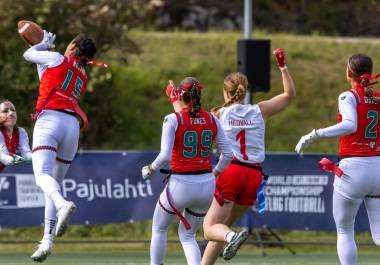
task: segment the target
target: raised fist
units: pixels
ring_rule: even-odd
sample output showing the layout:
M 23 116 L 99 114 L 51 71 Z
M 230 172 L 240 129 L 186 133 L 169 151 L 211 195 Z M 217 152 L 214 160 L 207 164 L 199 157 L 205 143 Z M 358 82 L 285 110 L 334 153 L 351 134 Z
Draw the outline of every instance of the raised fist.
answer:
M 283 49 L 281 48 L 276 48 L 273 52 L 273 53 L 275 56 L 277 61 L 277 65 L 281 68 L 284 68 L 286 66 L 285 59 L 285 53 Z
M 168 100 L 172 103 L 176 101 L 181 100 L 181 98 L 180 94 L 178 90 L 175 86 L 173 81 L 171 80 L 169 80 L 169 83 L 166 88 L 166 94 L 168 98 Z

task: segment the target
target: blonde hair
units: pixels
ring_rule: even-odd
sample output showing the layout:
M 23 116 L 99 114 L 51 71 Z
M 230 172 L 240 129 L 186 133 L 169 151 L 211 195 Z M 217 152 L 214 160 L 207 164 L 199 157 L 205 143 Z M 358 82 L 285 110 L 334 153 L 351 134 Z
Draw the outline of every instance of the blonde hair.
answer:
M 226 76 L 224 80 L 224 91 L 228 93 L 229 96 L 231 96 L 230 99 L 221 106 L 215 107 L 211 109 L 211 112 L 217 112 L 220 108 L 229 106 L 235 103 L 239 102 L 243 100 L 246 94 L 248 86 L 248 78 L 243 73 L 239 72 L 235 72 Z

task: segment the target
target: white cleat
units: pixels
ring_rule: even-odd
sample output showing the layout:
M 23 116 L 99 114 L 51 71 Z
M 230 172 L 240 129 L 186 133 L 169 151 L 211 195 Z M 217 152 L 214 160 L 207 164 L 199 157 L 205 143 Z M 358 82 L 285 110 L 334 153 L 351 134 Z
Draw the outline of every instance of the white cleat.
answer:
M 31 255 L 31 259 L 36 262 L 44 262 L 46 259 L 51 253 L 51 244 L 47 243 L 46 243 L 43 241 L 41 241 L 41 242 L 39 245 L 37 250 Z
M 223 252 L 223 257 L 225 260 L 229 260 L 233 258 L 236 254 L 241 245 L 247 240 L 248 236 L 248 231 L 244 230 L 243 230 L 240 232 L 235 234 L 225 248 Z
M 76 206 L 73 202 L 69 201 L 67 201 L 58 211 L 57 215 L 58 217 L 56 229 L 56 236 L 59 237 L 63 235 L 67 229 L 68 224 L 69 220 L 74 213 L 77 207 Z

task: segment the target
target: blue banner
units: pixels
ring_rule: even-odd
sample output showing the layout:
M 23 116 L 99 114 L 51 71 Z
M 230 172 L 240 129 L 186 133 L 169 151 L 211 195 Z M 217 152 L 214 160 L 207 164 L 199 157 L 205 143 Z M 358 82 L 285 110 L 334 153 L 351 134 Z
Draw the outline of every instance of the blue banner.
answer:
M 62 184 L 63 195 L 76 203 L 78 209 L 72 219 L 72 223 L 81 224 L 98 224 L 122 222 L 132 222 L 152 218 L 153 213 L 156 202 L 164 187 L 162 174 L 157 173 L 146 183 L 141 177 L 141 168 L 154 160 L 158 152 L 129 151 L 121 152 L 86 152 L 78 153 L 69 170 L 65 179 Z M 307 155 L 302 158 L 294 154 L 268 154 L 263 166 L 264 172 L 270 176 L 265 191 L 267 208 L 265 214 L 259 215 L 253 208 L 237 223 L 242 226 L 255 227 L 267 225 L 272 228 L 287 229 L 318 230 L 335 231 L 335 226 L 332 216 L 332 208 L 333 176 L 321 171 L 318 166 L 318 162 L 324 155 Z M 35 185 L 31 164 L 22 164 L 8 167 L 0 174 L 0 226 L 5 227 L 28 226 L 36 226 L 43 223 L 44 203 L 43 193 Z M 365 211 L 361 209 L 356 220 L 357 231 L 368 231 L 369 227 Z M 337 162 L 337 157 L 329 155 L 329 159 Z

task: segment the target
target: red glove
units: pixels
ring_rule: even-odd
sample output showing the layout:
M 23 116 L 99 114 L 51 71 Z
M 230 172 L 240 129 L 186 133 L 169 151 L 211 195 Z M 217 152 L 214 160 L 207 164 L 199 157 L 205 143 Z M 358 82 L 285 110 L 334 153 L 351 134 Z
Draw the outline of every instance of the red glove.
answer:
M 281 68 L 282 68 L 286 67 L 285 58 L 285 54 L 284 50 L 280 48 L 276 48 L 273 52 L 273 53 L 275 56 L 277 61 L 277 65 Z
M 178 90 L 175 86 L 173 81 L 171 80 L 169 80 L 169 83 L 166 88 L 166 94 L 168 98 L 168 100 L 172 103 L 176 101 L 181 100 L 181 98 L 180 94 Z

